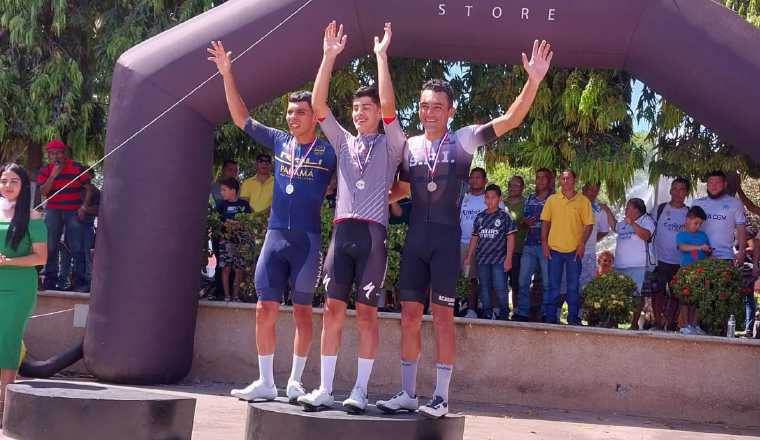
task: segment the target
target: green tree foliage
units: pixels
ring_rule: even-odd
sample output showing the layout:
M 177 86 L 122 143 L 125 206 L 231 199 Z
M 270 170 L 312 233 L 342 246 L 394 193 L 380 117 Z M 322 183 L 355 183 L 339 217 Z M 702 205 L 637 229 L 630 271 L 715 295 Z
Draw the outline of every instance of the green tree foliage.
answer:
M 61 137 L 73 147 L 75 158 L 86 161 L 102 155 L 111 76 L 115 60 L 130 47 L 220 3 L 209 0 L 5 0 L 0 3 L 0 160 L 19 159 L 27 148 L 37 148 L 53 136 Z M 648 138 L 656 147 L 656 155 L 650 166 L 650 175 L 684 175 L 694 177 L 704 173 L 704 167 L 756 172 L 745 158 L 736 156 L 715 134 L 646 88 L 635 112 L 629 108 L 632 77 L 621 71 L 553 68 L 547 75 L 525 124 L 484 149 L 480 155 L 488 169 L 504 163 L 519 169 L 543 167 L 576 169 L 581 181 L 603 181 L 610 201 L 621 200 L 636 170 L 645 166 L 646 151 L 633 135 L 633 117 L 647 120 L 653 126 Z M 458 95 L 453 126 L 485 122 L 505 112 L 527 79 L 521 67 L 428 59 L 392 59 L 391 67 L 402 123 L 410 135 L 420 132 L 416 108 L 420 85 L 428 78 L 441 77 L 449 79 Z M 358 86 L 375 82 L 376 68 L 373 56 L 362 56 L 335 72 L 331 86 L 330 103 L 339 120 L 350 128 L 351 94 Z M 227 158 L 237 158 L 247 174 L 253 172 L 253 159 L 260 149 L 232 124 L 221 124 L 215 132 L 217 165 Z M 284 128 L 285 95 L 252 109 L 253 116 L 270 125 Z M 760 27 L 760 0 L 723 0 L 725 4 Z
M 685 176 L 695 181 L 702 178 L 712 170 L 719 169 L 729 173 L 737 172 L 760 178 L 760 166 L 745 156 L 735 153 L 732 146 L 723 142 L 717 134 L 678 108 L 672 103 L 656 95 L 654 91 L 646 87 L 637 106 L 637 117 L 650 123 L 652 128 L 649 133 L 649 138 L 655 145 L 655 154 L 649 168 L 650 180 L 654 182 L 661 176 Z M 745 18 L 756 27 L 760 28 L 760 0 L 722 0 L 723 4 Z
M 644 166 L 645 152 L 634 140 L 632 117 L 628 107 L 631 95 L 631 77 L 623 72 L 580 69 L 553 69 L 540 88 L 533 107 L 526 121 L 521 127 L 498 141 L 486 154 L 487 165 L 506 160 L 518 167 L 561 169 L 569 167 L 575 170 L 581 182 L 596 181 L 605 183 L 608 195 L 615 200 L 624 198 L 626 188 L 632 181 L 635 171 Z M 491 88 L 492 92 L 504 95 L 497 98 L 503 108 L 517 96 L 526 78 L 520 67 L 509 67 L 503 74 L 505 88 Z M 473 94 L 477 107 L 483 108 L 488 98 L 484 89 L 483 94 Z M 484 66 L 472 66 L 480 71 Z
M 485 166 L 491 169 L 505 162 L 520 168 L 547 167 L 553 169 L 573 167 L 581 181 L 600 181 L 605 183 L 610 197 L 616 200 L 623 198 L 626 185 L 631 183 L 635 171 L 644 166 L 645 152 L 633 139 L 631 110 L 627 107 L 631 97 L 631 76 L 620 72 L 579 69 L 553 69 L 541 87 L 525 125 L 485 148 Z M 447 62 L 436 60 L 392 59 L 391 68 L 402 124 L 410 135 L 420 132 L 417 104 L 420 86 L 426 79 L 443 77 L 449 79 L 457 95 L 457 110 L 451 125 L 457 127 L 474 123 L 484 123 L 504 113 L 520 92 L 527 78 L 521 66 L 488 65 L 465 62 Z M 330 104 L 343 125 L 351 128 L 350 112 L 352 92 L 361 85 L 374 83 L 376 67 L 373 57 L 365 56 L 337 71 L 331 84 Z M 282 117 L 281 104 L 268 104 L 257 109 L 254 114 L 266 110 L 261 121 L 282 127 L 284 123 Z
M 87 143 L 87 139 L 102 130 L 102 125 L 96 122 L 101 119 L 92 98 L 94 92 L 90 78 L 85 78 L 93 63 L 91 48 L 88 42 L 92 35 L 86 24 L 93 21 L 87 16 L 92 12 L 86 8 L 75 13 L 66 0 L 5 0 L 0 11 L 0 112 L 0 158 L 7 160 L 22 152 L 25 147 L 44 142 L 54 136 L 62 136 L 81 149 Z
M 102 155 L 111 75 L 116 59 L 128 48 L 214 6 L 212 0 L 103 0 L 95 1 L 77 0 L 3 0 L 0 4 L 0 160 L 19 160 L 27 148 L 36 148 L 53 137 L 61 137 L 72 148 L 75 157 L 85 161 Z

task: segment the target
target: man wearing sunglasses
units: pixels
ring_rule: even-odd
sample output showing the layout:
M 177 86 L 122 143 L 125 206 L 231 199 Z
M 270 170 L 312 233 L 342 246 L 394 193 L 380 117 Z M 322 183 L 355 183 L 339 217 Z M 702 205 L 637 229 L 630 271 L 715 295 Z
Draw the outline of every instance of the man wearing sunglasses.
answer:
M 272 201 L 273 187 L 274 179 L 271 173 L 272 167 L 272 159 L 267 153 L 260 153 L 256 159 L 256 174 L 246 180 L 242 183 L 239 196 L 248 201 L 254 212 L 261 212 L 270 208 Z

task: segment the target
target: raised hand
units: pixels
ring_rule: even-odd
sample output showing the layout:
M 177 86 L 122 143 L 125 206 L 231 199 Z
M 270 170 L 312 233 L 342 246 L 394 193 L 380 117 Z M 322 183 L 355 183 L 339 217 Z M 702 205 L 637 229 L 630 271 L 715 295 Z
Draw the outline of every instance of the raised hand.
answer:
M 323 45 L 323 53 L 325 57 L 336 57 L 344 50 L 348 36 L 343 34 L 343 27 L 342 23 L 339 28 L 334 20 L 326 27 L 325 31 Z
M 374 51 L 376 55 L 386 55 L 389 46 L 391 41 L 392 32 L 391 27 L 391 22 L 386 22 L 384 28 L 384 35 L 381 41 L 376 35 L 374 38 Z
M 230 57 L 232 52 L 226 52 L 221 41 L 211 41 L 211 47 L 207 49 L 208 53 L 212 56 L 208 56 L 208 60 L 214 62 L 219 72 L 223 76 L 225 76 L 231 72 L 232 63 Z
M 532 53 L 529 61 L 525 53 L 522 53 L 523 66 L 528 74 L 529 78 L 540 82 L 545 76 L 549 68 L 553 54 L 551 50 L 551 45 L 544 40 L 541 41 L 535 40 L 533 46 Z

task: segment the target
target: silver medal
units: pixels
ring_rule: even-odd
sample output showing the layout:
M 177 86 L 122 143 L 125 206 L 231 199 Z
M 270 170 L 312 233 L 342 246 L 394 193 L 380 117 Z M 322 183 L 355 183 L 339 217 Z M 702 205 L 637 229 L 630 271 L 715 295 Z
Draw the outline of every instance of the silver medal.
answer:
M 289 195 L 294 193 L 294 187 L 293 185 L 289 183 L 286 187 L 285 190 L 285 192 Z
M 429 192 L 433 192 L 437 190 L 437 186 L 436 182 L 432 181 L 430 181 L 427 185 L 427 189 Z
M 358 179 L 355 184 L 356 188 L 360 190 L 364 190 L 366 186 L 366 184 L 364 180 L 362 179 Z

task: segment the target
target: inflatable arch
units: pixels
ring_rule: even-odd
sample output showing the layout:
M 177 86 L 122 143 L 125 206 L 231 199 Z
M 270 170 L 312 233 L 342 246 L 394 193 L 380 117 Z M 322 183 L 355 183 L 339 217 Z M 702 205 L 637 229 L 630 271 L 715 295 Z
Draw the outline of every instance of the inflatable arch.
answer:
M 760 158 L 760 32 L 728 9 L 709 0 L 387 0 L 231 0 L 127 51 L 118 61 L 113 78 L 107 140 L 109 152 L 212 74 L 215 67 L 207 61 L 205 49 L 211 40 L 220 39 L 236 55 L 296 11 L 302 9 L 234 65 L 240 89 L 248 105 L 255 106 L 313 78 L 321 57 L 321 31 L 332 18 L 344 24 L 350 39 L 341 63 L 370 52 L 372 36 L 381 34 L 383 21 L 391 21 L 395 32 L 391 56 L 441 58 L 517 64 L 535 37 L 550 40 L 555 49 L 554 65 L 623 69 L 640 79 L 750 155 Z M 126 383 L 170 383 L 182 379 L 191 367 L 197 304 L 199 252 L 203 235 L 213 147 L 213 126 L 228 119 L 221 78 L 217 77 L 105 161 L 105 184 L 90 311 L 84 341 L 84 358 L 89 371 L 102 380 Z

